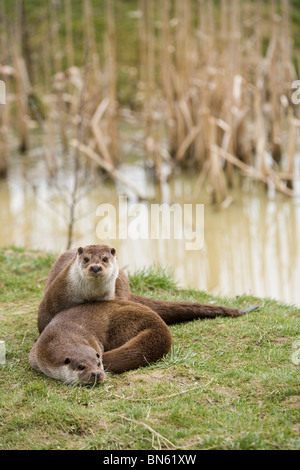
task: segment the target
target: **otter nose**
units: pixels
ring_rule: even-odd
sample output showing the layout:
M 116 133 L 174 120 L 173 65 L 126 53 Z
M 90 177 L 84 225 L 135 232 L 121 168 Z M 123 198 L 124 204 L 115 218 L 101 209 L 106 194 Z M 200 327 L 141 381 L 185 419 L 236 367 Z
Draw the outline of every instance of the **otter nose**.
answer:
M 90 267 L 90 271 L 94 272 L 95 273 L 96 273 L 102 270 L 102 267 L 100 266 L 94 265 Z
M 101 381 L 105 379 L 105 373 L 103 372 L 93 372 L 95 373 L 91 373 L 91 380 L 94 381 Z

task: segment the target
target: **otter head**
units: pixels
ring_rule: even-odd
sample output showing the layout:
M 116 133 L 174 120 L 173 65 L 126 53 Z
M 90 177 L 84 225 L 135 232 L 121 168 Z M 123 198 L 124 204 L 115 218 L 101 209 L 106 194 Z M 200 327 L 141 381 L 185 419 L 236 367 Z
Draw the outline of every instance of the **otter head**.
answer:
M 89 346 L 80 346 L 65 352 L 64 357 L 61 358 L 61 368 L 65 370 L 63 373 L 67 379 L 67 383 L 71 379 L 72 382 L 87 383 L 97 383 L 103 381 L 106 377 L 102 363 L 102 352 L 98 352 Z
M 106 377 L 102 362 L 103 348 L 98 342 L 92 345 L 83 340 L 80 341 L 77 337 L 72 338 L 72 334 L 67 337 L 60 334 L 60 331 L 52 331 L 52 329 L 46 328 L 35 344 L 30 353 L 29 359 L 32 366 L 37 370 L 52 378 L 62 381 L 69 384 L 76 383 L 87 383 L 94 384 L 103 381 Z
M 77 251 L 78 262 L 80 267 L 81 273 L 83 277 L 92 279 L 105 278 L 116 278 L 118 275 L 118 265 L 117 261 L 116 250 L 106 245 L 90 245 L 85 247 L 79 247 Z

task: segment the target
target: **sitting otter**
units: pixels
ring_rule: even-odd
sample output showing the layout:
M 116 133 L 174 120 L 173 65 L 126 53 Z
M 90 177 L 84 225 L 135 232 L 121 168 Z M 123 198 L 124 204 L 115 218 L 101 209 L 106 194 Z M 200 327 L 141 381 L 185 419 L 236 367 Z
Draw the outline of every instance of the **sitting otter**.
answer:
M 105 371 L 119 373 L 146 365 L 163 357 L 170 349 L 172 341 L 172 336 L 167 326 L 156 313 L 147 307 L 128 301 L 117 301 L 111 302 L 107 301 L 88 303 L 76 306 L 58 313 L 55 317 L 45 328 L 33 347 L 29 355 L 29 362 L 34 369 L 52 378 L 69 383 L 96 383 L 105 379 Z
M 56 314 L 70 307 L 92 301 L 126 300 L 147 306 L 155 312 L 168 324 L 183 321 L 188 321 L 197 318 L 213 318 L 217 316 L 239 316 L 249 311 L 220 306 L 200 304 L 195 302 L 173 301 L 164 301 L 157 299 L 152 299 L 132 294 L 127 276 L 118 266 L 116 250 L 106 245 L 90 245 L 83 248 L 68 250 L 59 257 L 52 268 L 46 283 L 44 296 L 38 310 L 38 327 L 40 334 Z M 253 306 L 250 310 L 257 308 Z
M 51 270 L 47 280 L 43 299 L 39 307 L 38 318 L 38 328 L 41 333 L 45 327 L 58 312 L 79 304 L 92 301 L 98 301 L 113 300 L 115 297 L 115 287 L 118 276 L 122 277 L 122 272 L 120 275 L 115 249 L 105 245 L 94 245 L 83 248 L 69 250 L 61 255 L 57 260 Z M 117 297 L 127 299 L 131 293 L 124 290 L 124 294 Z

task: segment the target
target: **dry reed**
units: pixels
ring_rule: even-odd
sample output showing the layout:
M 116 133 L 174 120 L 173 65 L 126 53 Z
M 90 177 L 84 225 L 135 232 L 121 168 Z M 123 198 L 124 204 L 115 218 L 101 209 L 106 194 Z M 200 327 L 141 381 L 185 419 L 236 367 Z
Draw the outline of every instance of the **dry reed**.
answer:
M 272 0 L 269 9 L 260 1 L 221 0 L 219 8 L 203 0 L 138 0 L 130 34 L 136 34 L 139 50 L 139 86 L 132 101 L 141 104 L 129 114 L 135 116 L 143 131 L 144 156 L 153 166 L 161 192 L 163 187 L 162 164 L 166 160 L 171 168 L 191 168 L 199 173 L 198 184 L 203 185 L 207 177 L 210 183 L 213 202 L 225 203 L 229 188 L 233 183 L 234 168 L 244 175 L 261 181 L 267 184 L 271 181 L 279 192 L 292 197 L 298 132 L 296 109 L 291 100 L 291 84 L 298 77 L 294 65 L 288 0 Z M 32 85 L 28 73 L 30 51 L 24 52 L 23 1 L 18 2 L 15 14 L 15 28 L 7 28 L 5 9 L 2 5 L 1 42 L 7 53 L 0 56 L 1 65 L 14 66 L 14 84 L 16 93 L 11 95 L 17 104 L 20 147 L 25 151 L 29 145 L 28 123 L 29 119 L 28 100 L 33 93 L 43 94 L 47 109 L 46 117 L 42 119 L 50 171 L 55 169 L 55 152 L 49 148 L 49 133 L 58 134 L 65 152 L 69 152 L 70 141 L 75 138 L 79 118 L 83 120 L 82 141 L 77 146 L 84 154 L 92 167 L 98 165 L 113 177 L 121 178 L 115 167 L 127 157 L 118 144 L 118 123 L 127 116 L 118 102 L 118 74 L 122 66 L 117 55 L 119 35 L 118 14 L 121 0 L 105 0 L 103 10 L 105 14 L 104 54 L 96 36 L 92 0 L 84 0 L 82 12 L 83 36 L 82 57 L 88 57 L 89 71 L 87 80 L 83 115 L 79 116 L 77 112 L 84 80 L 82 67 L 74 62 L 79 59 L 74 40 L 72 6 L 70 0 L 59 1 L 49 0 L 43 11 L 44 17 L 41 31 L 43 50 L 36 51 L 35 76 L 41 79 Z M 0 116 L 0 132 L 12 123 L 8 111 Z M 0 146 L 0 162 L 6 166 L 6 149 Z M 15 37 L 14 46 L 10 45 L 12 33 Z

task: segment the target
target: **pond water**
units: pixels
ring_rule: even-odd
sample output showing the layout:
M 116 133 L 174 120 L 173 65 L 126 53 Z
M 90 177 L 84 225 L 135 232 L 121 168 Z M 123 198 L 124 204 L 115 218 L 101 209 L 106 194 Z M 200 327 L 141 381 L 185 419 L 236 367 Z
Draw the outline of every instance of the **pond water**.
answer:
M 90 187 L 78 202 L 73 246 L 106 242 L 117 248 L 120 265 L 130 271 L 156 264 L 174 268 L 174 278 L 181 287 L 190 287 L 225 296 L 236 296 L 244 293 L 262 297 L 272 297 L 287 303 L 300 304 L 300 198 L 293 200 L 265 190 L 262 185 L 245 180 L 230 191 L 232 202 L 227 209 L 219 210 L 209 204 L 209 197 L 205 190 L 197 192 L 197 175 L 180 175 L 173 176 L 165 186 L 165 201 L 170 205 L 178 202 L 182 210 L 182 224 L 191 230 L 196 228 L 205 235 L 203 246 L 196 250 L 187 250 L 187 238 L 175 239 L 175 228 L 171 227 L 169 239 L 139 239 L 132 239 L 132 227 L 123 239 L 118 238 L 119 224 L 124 223 L 117 210 L 116 227 L 116 240 L 99 240 L 99 222 L 104 220 L 96 210 L 106 202 L 118 209 L 121 195 L 127 194 L 125 188 L 110 181 L 104 181 Z M 60 253 L 65 250 L 67 241 L 68 203 L 68 185 L 71 181 L 71 175 L 63 176 L 64 190 L 46 180 L 37 165 L 29 169 L 18 158 L 11 167 L 8 178 L 0 182 L 0 215 L 1 219 L 0 246 L 14 245 Z M 155 187 L 141 165 L 123 166 L 123 171 L 140 190 L 155 198 Z M 127 202 L 131 214 L 126 223 L 139 222 L 135 228 L 144 234 L 153 201 L 143 204 L 144 211 L 138 206 L 134 206 L 137 202 L 130 193 Z M 184 216 L 184 204 L 189 204 L 194 210 L 197 204 L 204 208 L 204 224 L 196 219 L 196 212 Z M 132 216 L 137 207 L 142 213 L 138 219 Z M 151 217 L 151 223 L 156 224 Z

